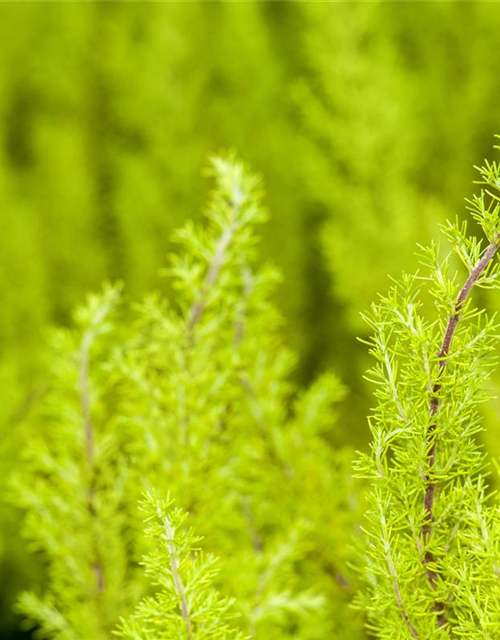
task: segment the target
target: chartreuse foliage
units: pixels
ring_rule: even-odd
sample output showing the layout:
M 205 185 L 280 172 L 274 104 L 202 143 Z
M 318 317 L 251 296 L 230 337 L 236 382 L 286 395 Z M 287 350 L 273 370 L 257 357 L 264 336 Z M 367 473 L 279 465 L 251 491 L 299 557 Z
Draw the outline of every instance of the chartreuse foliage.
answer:
M 132 456 L 127 452 L 127 436 L 117 410 L 122 392 L 119 381 L 111 375 L 109 368 L 116 337 L 115 316 L 120 294 L 119 287 L 107 286 L 100 296 L 92 296 L 85 307 L 76 312 L 76 329 L 55 333 L 50 384 L 41 419 L 43 430 L 30 445 L 28 465 L 17 480 L 18 503 L 26 510 L 25 531 L 35 550 L 41 552 L 47 564 L 46 587 L 43 594 L 25 593 L 20 598 L 18 608 L 40 631 L 43 638 L 108 638 L 118 616 L 135 602 L 142 578 L 141 571 L 136 577 L 134 557 L 135 541 L 129 512 L 138 493 Z
M 354 346 L 349 336 L 369 334 L 358 313 L 369 306 L 376 292 L 386 290 L 388 273 L 412 272 L 419 267 L 414 251 L 415 243 L 428 244 L 439 232 L 439 224 L 462 210 L 463 194 L 473 175 L 470 158 L 483 157 L 497 123 L 488 115 L 493 113 L 499 87 L 491 68 L 499 65 L 499 52 L 487 55 L 489 37 L 498 30 L 499 10 L 490 3 L 416 2 L 312 2 L 295 4 L 304 11 L 301 26 L 301 59 L 307 71 L 298 77 L 294 95 L 297 102 L 305 142 L 300 164 L 313 205 L 309 207 L 308 230 L 315 224 L 321 238 L 324 258 L 331 277 L 320 286 L 317 277 L 308 291 L 317 299 L 311 303 L 309 338 L 316 341 L 314 363 L 328 356 L 354 394 L 359 394 L 361 401 L 350 404 L 344 421 L 353 427 L 346 432 L 359 438 L 357 445 L 364 448 L 366 435 L 364 426 L 372 392 L 361 376 L 369 365 L 366 350 Z M 497 407 L 488 416 L 489 448 L 497 453 Z M 495 309 L 498 302 L 493 296 L 487 307 Z M 328 288 L 333 294 L 328 306 Z M 312 257 L 319 264 L 316 252 Z
M 321 638 L 328 629 L 348 628 L 353 635 L 360 630 L 359 622 L 340 608 L 349 596 L 345 584 L 346 558 L 334 551 L 340 547 L 347 550 L 356 502 L 346 476 L 346 454 L 334 454 L 327 442 L 335 422 L 334 406 L 344 393 L 335 377 L 325 374 L 304 392 L 298 392 L 288 379 L 295 360 L 282 343 L 279 316 L 269 301 L 277 275 L 270 267 L 254 268 L 255 238 L 253 225 L 264 220 L 258 181 L 237 161 L 218 158 L 213 163 L 217 184 L 207 210 L 208 227 L 188 226 L 177 235 L 185 250 L 172 257 L 169 273 L 176 296 L 173 304 L 151 296 L 139 308 L 138 330 L 123 355 L 121 367 L 130 384 L 128 415 L 144 426 L 145 459 L 155 459 L 147 474 L 152 485 L 171 493 L 213 550 L 224 560 L 219 579 L 236 598 L 245 631 L 260 637 L 288 637 L 299 632 L 303 638 Z M 327 597 L 336 603 L 327 608 Z
M 231 155 L 213 159 L 209 172 L 216 180 L 203 225 L 188 224 L 175 236 L 182 248 L 170 258 L 168 296 L 156 292 L 139 303 L 118 309 L 119 288 L 108 287 L 79 313 L 77 329 L 56 334 L 58 351 L 38 439 L 32 446 L 27 471 L 18 478 L 18 501 L 28 512 L 25 529 L 46 562 L 48 579 L 41 595 L 23 595 L 19 607 L 46 637 L 62 640 L 108 639 L 121 617 L 121 633 L 131 638 L 170 637 L 201 638 L 258 637 L 320 639 L 333 635 L 363 638 L 362 623 L 346 608 L 353 589 L 348 563 L 350 538 L 358 505 L 348 472 L 349 451 L 334 452 L 328 442 L 335 439 L 336 405 L 345 393 L 336 377 L 326 373 L 303 391 L 289 382 L 295 359 L 283 344 L 281 319 L 270 300 L 278 275 L 271 267 L 255 267 L 256 225 L 265 220 L 259 180 Z M 184 516 L 158 499 L 147 498 L 151 538 L 144 539 L 136 504 L 143 489 L 174 498 Z M 146 564 L 158 583 L 158 591 L 144 600 L 132 617 L 126 617 L 147 586 L 137 563 L 148 548 Z M 191 528 L 204 538 L 203 549 L 220 557 L 220 573 L 212 574 L 211 559 L 194 550 Z M 229 598 L 235 598 L 234 611 L 240 615 L 228 626 Z
M 422 250 L 422 269 L 414 275 L 404 275 L 372 308 L 366 319 L 372 330 L 371 352 L 376 361 L 368 377 L 376 386 L 377 405 L 370 420 L 373 439 L 371 455 L 362 456 L 358 463 L 359 472 L 372 480 L 363 563 L 366 585 L 361 602 L 368 614 L 369 626 L 378 638 L 442 638 L 493 639 L 500 636 L 500 507 L 497 496 L 488 488 L 490 468 L 476 438 L 482 429 L 479 407 L 487 396 L 484 386 L 496 361 L 493 352 L 498 344 L 498 322 L 477 306 L 477 288 L 499 288 L 497 252 L 500 246 L 500 164 L 487 162 L 479 169 L 482 191 L 469 202 L 470 212 L 486 237 L 486 243 L 468 235 L 465 224 L 447 224 L 442 229 L 453 252 L 443 254 L 436 244 Z M 466 274 L 457 275 L 453 251 L 465 266 Z
M 170 501 L 161 500 L 148 493 L 141 505 L 148 523 L 147 533 L 154 541 L 154 550 L 144 558 L 146 573 L 152 577 L 159 590 L 155 596 L 144 599 L 139 605 L 135 614 L 128 620 L 121 623 L 118 635 L 131 640 L 155 640 L 162 637 L 175 639 L 196 638 L 200 640 L 243 640 L 244 636 L 240 631 L 231 628 L 231 614 L 232 600 L 221 597 L 213 587 L 214 577 L 217 573 L 216 560 L 213 556 L 203 554 L 198 547 L 199 539 L 192 530 L 183 526 L 188 514 L 172 508 Z
M 463 186 L 470 179 L 471 167 L 467 159 L 482 152 L 496 123 L 482 119 L 498 89 L 492 75 L 481 62 L 485 57 L 485 45 L 500 15 L 484 2 L 462 6 L 449 2 L 423 4 L 380 3 L 304 3 L 303 58 L 308 67 L 296 97 L 301 113 L 307 148 L 308 164 L 304 163 L 313 198 L 322 203 L 324 222 L 322 237 L 336 298 L 342 300 L 348 311 L 351 330 L 359 325 L 359 309 L 367 307 L 375 291 L 383 290 L 387 272 L 394 273 L 414 266 L 413 246 L 416 241 L 426 242 L 437 232 L 437 224 L 450 215 L 460 203 Z M 467 106 L 455 110 L 456 91 L 464 96 Z M 484 34 L 485 39 L 472 42 L 466 35 L 471 32 Z M 452 48 L 457 56 L 448 55 Z

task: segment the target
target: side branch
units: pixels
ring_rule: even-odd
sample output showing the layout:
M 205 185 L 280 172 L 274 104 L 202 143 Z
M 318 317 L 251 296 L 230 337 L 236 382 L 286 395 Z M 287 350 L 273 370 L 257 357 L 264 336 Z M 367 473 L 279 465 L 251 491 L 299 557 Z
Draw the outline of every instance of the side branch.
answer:
M 439 393 L 442 386 L 439 381 L 445 369 L 452 344 L 453 339 L 460 317 L 460 313 L 472 289 L 492 260 L 500 247 L 500 240 L 489 244 L 484 254 L 469 275 L 457 298 L 453 314 L 449 317 L 439 354 L 439 366 L 437 380 L 433 386 L 429 410 L 429 415 L 433 417 L 438 413 L 440 400 Z M 435 419 L 427 430 L 427 438 L 428 452 L 427 456 L 428 466 L 425 478 L 426 482 L 426 489 L 424 497 L 425 521 L 422 527 L 422 534 L 424 545 L 428 543 L 430 538 L 434 516 L 434 510 L 436 483 L 431 476 L 436 460 L 436 441 L 437 419 Z M 426 572 L 428 580 L 434 591 L 437 587 L 437 575 L 432 566 L 428 566 Z M 443 611 L 444 607 L 443 603 L 435 602 L 435 609 L 437 613 L 438 624 L 442 626 L 445 622 Z M 424 558 L 424 565 L 433 565 L 435 559 L 432 551 L 427 551 Z
M 80 370 L 79 374 L 80 400 L 85 442 L 85 446 L 86 462 L 89 475 L 89 485 L 87 491 L 87 510 L 92 521 L 96 519 L 94 479 L 94 464 L 95 456 L 94 431 L 91 418 L 91 403 L 89 377 L 90 359 L 90 349 L 94 340 L 95 336 L 94 332 L 89 329 L 83 336 L 80 352 Z M 100 554 L 96 537 L 94 533 L 94 563 L 93 568 L 95 576 L 96 590 L 97 594 L 101 594 L 104 589 L 104 575 L 102 559 Z
M 175 591 L 178 597 L 182 616 L 185 626 L 187 638 L 191 640 L 192 636 L 192 624 L 190 614 L 190 610 L 186 595 L 184 586 L 179 571 L 179 559 L 176 547 L 173 540 L 175 531 L 169 519 L 165 517 L 165 536 L 170 558 L 172 577 Z
M 233 204 L 233 211 L 232 220 L 221 235 L 212 258 L 204 284 L 197 299 L 192 306 L 189 315 L 189 319 L 187 323 L 187 333 L 191 334 L 202 315 L 206 306 L 209 294 L 216 282 L 225 260 L 228 249 L 233 239 L 237 226 L 236 221 L 240 206 Z
M 88 330 L 84 335 L 80 350 L 80 369 L 79 374 L 80 402 L 83 424 L 85 440 L 86 458 L 87 464 L 89 468 L 93 468 L 94 458 L 94 433 L 92 424 L 90 406 L 91 408 L 89 377 L 89 361 L 90 357 L 89 352 L 94 339 L 93 331 Z
M 400 589 L 398 577 L 393 557 L 392 555 L 390 543 L 388 538 L 387 525 L 383 512 L 381 510 L 380 515 L 380 519 L 383 535 L 383 546 L 389 571 L 390 578 L 396 602 L 398 609 L 412 637 L 419 640 L 420 636 L 412 622 L 409 616 L 403 600 L 402 594 Z

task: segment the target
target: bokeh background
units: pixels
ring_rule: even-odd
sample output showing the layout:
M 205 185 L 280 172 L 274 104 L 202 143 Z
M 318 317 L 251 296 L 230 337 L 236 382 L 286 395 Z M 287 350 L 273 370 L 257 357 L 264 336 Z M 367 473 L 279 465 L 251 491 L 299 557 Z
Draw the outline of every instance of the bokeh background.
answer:
M 464 198 L 470 194 L 475 165 L 491 153 L 494 133 L 500 133 L 500 4 L 486 2 L 199 2 L 157 2 L 7 3 L 0 5 L 0 473 L 0 638 L 20 637 L 11 607 L 14 596 L 37 571 L 19 535 L 19 516 L 9 502 L 9 477 L 30 434 L 30 414 L 44 393 L 43 358 L 46 328 L 51 324 L 68 324 L 72 307 L 105 279 L 122 279 L 131 297 L 165 285 L 159 272 L 172 248 L 170 233 L 188 218 L 198 218 L 209 186 L 200 176 L 210 153 L 231 147 L 264 178 L 271 219 L 264 231 L 261 257 L 278 265 L 283 274 L 279 305 L 287 320 L 288 342 L 301 356 L 296 378 L 304 383 L 326 368 L 336 370 L 349 390 L 341 415 L 345 442 L 366 448 L 370 392 L 362 378 L 367 362 L 365 347 L 355 338 L 366 333 L 359 314 L 388 284 L 388 275 L 416 268 L 415 245 L 436 236 L 441 220 L 465 215 Z M 498 411 L 494 403 L 489 409 L 489 448 L 498 454 Z

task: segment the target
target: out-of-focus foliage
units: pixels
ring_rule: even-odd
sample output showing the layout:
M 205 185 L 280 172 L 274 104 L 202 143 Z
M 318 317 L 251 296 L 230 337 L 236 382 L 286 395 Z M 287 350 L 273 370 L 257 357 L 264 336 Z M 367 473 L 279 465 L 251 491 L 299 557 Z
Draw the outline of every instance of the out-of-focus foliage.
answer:
M 500 84 L 492 69 L 500 63 L 498 51 L 487 54 L 500 18 L 499 8 L 480 3 L 381 3 L 340 3 L 334 8 L 328 3 L 314 3 L 309 12 L 310 23 L 305 35 L 307 75 L 297 90 L 297 99 L 302 108 L 302 121 L 310 152 L 306 154 L 310 197 L 317 201 L 323 222 L 320 230 L 321 242 L 332 278 L 334 301 L 341 309 L 341 324 L 336 333 L 334 357 L 355 392 L 359 392 L 359 376 L 366 366 L 351 340 L 344 340 L 345 333 L 364 333 L 359 312 L 368 307 L 376 291 L 386 290 L 388 273 L 396 274 L 418 266 L 413 253 L 415 243 L 428 241 L 437 231 L 439 222 L 465 213 L 463 196 L 473 176 L 468 158 L 483 158 L 500 123 L 494 104 L 499 98 Z
M 279 305 L 287 319 L 287 342 L 301 355 L 294 376 L 306 383 L 328 366 L 333 366 L 349 389 L 349 401 L 342 405 L 342 429 L 328 436 L 338 442 L 366 443 L 367 391 L 361 380 L 366 355 L 354 336 L 365 331 L 357 316 L 385 286 L 387 274 L 412 268 L 414 241 L 426 242 L 442 219 L 461 214 L 471 174 L 471 158 L 478 162 L 488 151 L 493 133 L 499 130 L 500 52 L 497 46 L 500 10 L 495 3 L 437 2 L 412 3 L 382 2 L 197 2 L 4 3 L 0 7 L 0 463 L 3 471 L 0 489 L 0 565 L 1 581 L 0 635 L 9 624 L 12 594 L 34 569 L 18 540 L 19 519 L 6 504 L 5 485 L 31 433 L 31 412 L 48 390 L 43 372 L 44 327 L 51 322 L 67 324 L 72 308 L 105 279 L 122 279 L 132 295 L 168 285 L 157 276 L 170 245 L 171 231 L 188 218 L 196 218 L 204 200 L 204 186 L 198 179 L 208 153 L 232 146 L 266 177 L 267 200 L 273 215 L 263 234 L 263 254 L 279 265 L 285 277 L 278 290 Z M 488 445 L 498 447 L 499 438 L 489 437 Z
M 55 335 L 51 387 L 43 404 L 42 432 L 31 437 L 27 453 L 29 462 L 24 464 L 16 482 L 17 501 L 26 513 L 23 529 L 35 550 L 42 554 L 47 567 L 44 582 L 48 585 L 40 595 L 33 592 L 23 592 L 17 608 L 45 638 L 91 637 L 97 640 L 108 638 L 118 618 L 136 603 L 141 584 L 141 574 L 137 569 L 137 536 L 133 526 L 134 501 L 139 499 L 139 475 L 130 444 L 130 437 L 123 425 L 124 420 L 119 411 L 126 390 L 117 377 L 111 375 L 110 362 L 115 345 L 108 335 L 116 333 L 113 316 L 119 301 L 119 287 L 106 287 L 101 296 L 92 296 L 87 305 L 77 313 L 77 330 L 59 332 Z
M 282 322 L 270 298 L 277 278 L 274 269 L 255 265 L 256 225 L 266 220 L 258 179 L 231 157 L 215 157 L 210 168 L 217 182 L 206 211 L 206 225 L 187 224 L 175 235 L 181 246 L 170 258 L 171 296 L 149 295 L 141 304 L 117 314 L 118 288 L 108 286 L 77 313 L 77 329 L 56 333 L 57 352 L 51 356 L 50 389 L 42 403 L 41 432 L 31 442 L 16 483 L 16 502 L 25 511 L 24 531 L 44 564 L 44 580 L 34 591 L 22 594 L 17 608 L 45 637 L 56 640 L 111 640 L 113 628 L 138 600 L 145 583 L 137 569 L 138 556 L 145 545 L 137 516 L 138 492 L 152 487 L 164 495 L 171 494 L 205 541 L 205 548 L 221 557 L 221 569 L 216 586 L 236 600 L 237 625 L 245 636 L 320 640 L 332 634 L 363 638 L 362 622 L 347 607 L 353 594 L 350 539 L 355 533 L 361 505 L 345 462 L 353 456 L 352 450 L 334 450 L 328 441 L 337 429 L 337 406 L 345 391 L 335 376 L 325 373 L 302 391 L 292 383 L 291 372 L 295 359 L 282 342 Z M 191 543 L 177 541 L 173 533 L 167 535 L 173 566 L 160 568 L 165 549 L 150 553 L 147 565 L 160 580 L 161 592 L 145 601 L 122 628 L 125 637 L 150 638 L 150 629 L 177 637 L 205 638 L 228 606 L 207 587 L 213 571 L 202 562 L 189 566 Z M 158 501 L 163 520 L 170 517 Z
M 486 3 L 372 3 L 116 3 L 4 5 L 1 9 L 0 91 L 1 95 L 0 153 L 2 206 L 1 267 L 2 422 L 8 430 L 30 402 L 26 390 L 33 381 L 45 321 L 63 321 L 84 292 L 98 287 L 102 278 L 122 277 L 133 292 L 146 291 L 156 280 L 173 227 L 198 211 L 204 196 L 196 178 L 208 153 L 220 147 L 233 146 L 265 174 L 273 218 L 264 239 L 264 254 L 277 257 L 286 277 L 281 293 L 293 344 L 305 355 L 302 375 L 307 376 L 331 358 L 350 376 L 358 360 L 351 330 L 360 330 L 357 312 L 366 307 L 374 290 L 412 254 L 414 239 L 429 235 L 445 211 L 460 209 L 472 157 L 481 157 L 498 126 L 494 107 L 498 98 L 496 33 L 500 16 L 496 7 Z M 333 289 L 327 293 L 326 264 L 333 274 Z

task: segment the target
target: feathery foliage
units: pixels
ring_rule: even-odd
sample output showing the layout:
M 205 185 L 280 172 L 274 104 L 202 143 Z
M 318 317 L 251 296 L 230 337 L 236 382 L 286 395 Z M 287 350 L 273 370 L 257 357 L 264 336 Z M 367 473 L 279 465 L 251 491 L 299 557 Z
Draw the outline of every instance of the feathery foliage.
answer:
M 19 607 L 48 638 L 67 639 L 109 638 L 116 623 L 136 603 L 145 585 L 136 563 L 150 543 L 142 535 L 136 507 L 139 492 L 145 489 L 174 497 L 192 527 L 204 537 L 206 549 L 221 558 L 221 570 L 214 579 L 214 587 L 235 599 L 238 632 L 258 637 L 320 639 L 332 633 L 363 637 L 361 621 L 345 608 L 352 595 L 352 573 L 348 567 L 349 541 L 359 507 L 348 471 L 349 450 L 334 451 L 329 442 L 336 439 L 336 406 L 346 392 L 334 375 L 325 373 L 303 391 L 289 381 L 296 359 L 282 342 L 282 321 L 271 300 L 277 278 L 275 269 L 255 266 L 256 225 L 265 220 L 259 180 L 231 155 L 214 158 L 208 173 L 216 180 L 203 225 L 188 224 L 175 235 L 182 249 L 170 257 L 168 295 L 153 294 L 117 314 L 118 288 L 108 287 L 78 314 L 80 330 L 58 333 L 59 352 L 38 440 L 33 445 L 27 472 L 19 475 L 17 501 L 28 511 L 26 533 L 45 558 L 49 579 L 42 596 L 23 595 Z M 147 600 L 124 629 L 129 633 L 150 633 L 147 620 L 161 618 L 166 600 Z M 193 585 L 186 592 L 187 607 L 194 611 L 206 595 L 204 577 L 193 569 Z M 190 545 L 181 538 L 176 553 L 183 557 Z M 167 566 L 164 580 L 175 580 Z M 187 627 L 172 617 L 178 631 Z
M 376 361 L 368 376 L 376 386 L 377 405 L 370 420 L 373 441 L 371 455 L 361 456 L 357 471 L 373 481 L 366 527 L 367 543 L 363 556 L 366 587 L 362 602 L 369 616 L 369 626 L 379 638 L 443 638 L 494 639 L 500 634 L 500 592 L 498 556 L 500 540 L 499 500 L 488 487 L 489 466 L 477 438 L 483 427 L 479 407 L 486 397 L 485 384 L 497 359 L 493 353 L 498 343 L 498 323 L 475 303 L 477 288 L 498 288 L 499 265 L 495 257 L 500 246 L 500 197 L 498 193 L 499 164 L 486 162 L 479 170 L 482 189 L 469 203 L 471 215 L 483 231 L 488 245 L 467 234 L 466 224 L 447 224 L 442 228 L 450 246 L 468 271 L 459 277 L 452 253 L 443 255 L 436 244 L 422 250 L 422 269 L 414 275 L 404 274 L 364 317 L 372 329 L 371 352 Z
M 271 267 L 254 268 L 256 236 L 252 226 L 265 220 L 258 181 L 233 159 L 218 158 L 213 164 L 217 185 L 207 209 L 208 228 L 188 225 L 176 235 L 184 250 L 172 257 L 169 272 L 176 295 L 174 305 L 150 296 L 139 309 L 138 331 L 124 353 L 122 368 L 130 380 L 130 405 L 126 411 L 145 427 L 141 440 L 149 446 L 142 459 L 151 460 L 147 481 L 159 490 L 171 493 L 213 550 L 224 561 L 220 577 L 240 607 L 245 632 L 258 636 L 291 637 L 299 629 L 303 638 L 321 638 L 327 630 L 347 626 L 354 633 L 360 629 L 359 621 L 340 609 L 351 595 L 345 587 L 346 557 L 340 558 L 334 549 L 347 548 L 357 505 L 346 472 L 347 452 L 334 453 L 329 444 L 336 418 L 334 407 L 344 394 L 336 377 L 325 374 L 301 394 L 289 381 L 295 358 L 282 343 L 280 318 L 269 299 L 278 275 Z M 327 593 L 340 607 L 325 608 Z M 351 505 L 340 518 L 334 505 Z
M 127 452 L 127 433 L 122 427 L 118 406 L 122 390 L 118 381 L 111 374 L 109 365 L 116 347 L 111 337 L 116 331 L 116 311 L 121 288 L 106 286 L 100 296 L 91 296 L 87 304 L 76 313 L 76 329 L 55 333 L 50 386 L 44 403 L 42 424 L 43 430 L 30 445 L 27 465 L 16 479 L 16 494 L 19 505 L 26 511 L 24 530 L 34 549 L 40 552 L 47 566 L 47 583 L 42 596 L 29 591 L 20 597 L 18 608 L 39 630 L 41 637 L 67 639 L 86 638 L 103 639 L 108 637 L 117 619 L 136 599 L 142 579 L 141 572 L 135 572 L 133 529 L 128 513 L 134 496 L 138 497 L 133 460 Z
M 231 609 L 233 602 L 229 599 L 220 597 L 213 587 L 214 577 L 217 573 L 216 558 L 210 555 L 204 555 L 198 547 L 200 538 L 196 537 L 192 529 L 187 529 L 184 524 L 188 514 L 172 507 L 171 501 L 163 501 L 147 493 L 141 507 L 146 514 L 147 534 L 154 543 L 154 551 L 145 557 L 144 562 L 147 574 L 152 577 L 159 590 L 155 596 L 144 599 L 138 606 L 135 614 L 121 623 L 118 635 L 129 640 L 154 640 L 161 636 L 174 639 L 211 640 L 244 640 L 240 631 L 231 629 L 232 618 Z

